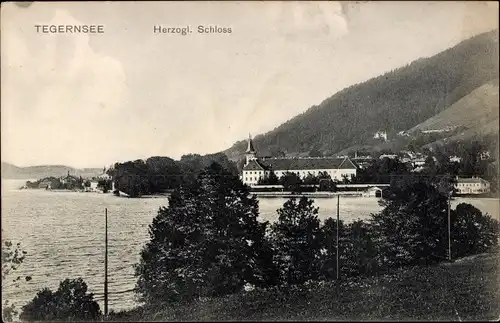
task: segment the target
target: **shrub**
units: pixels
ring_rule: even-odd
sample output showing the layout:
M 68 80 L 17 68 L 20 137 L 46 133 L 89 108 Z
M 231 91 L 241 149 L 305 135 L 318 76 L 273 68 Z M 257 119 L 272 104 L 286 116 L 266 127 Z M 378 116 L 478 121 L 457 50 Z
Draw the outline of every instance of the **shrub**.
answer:
M 408 265 L 426 264 L 440 261 L 447 258 L 447 195 L 441 192 L 438 185 L 429 180 L 418 177 L 413 178 L 403 177 L 400 181 L 391 183 L 391 187 L 386 194 L 382 204 L 384 208 L 380 213 L 372 215 L 371 222 L 375 236 L 375 242 L 378 246 L 378 261 L 386 267 L 398 267 Z
M 23 262 L 27 253 L 26 251 L 22 250 L 20 242 L 14 246 L 12 242 L 8 240 L 2 240 L 1 254 L 2 280 L 4 283 L 9 277 Z M 2 306 L 2 317 L 4 321 L 12 321 L 18 313 L 15 304 L 10 303 L 9 300 L 5 300 Z M 18 287 L 21 280 L 21 276 L 19 276 L 11 281 L 13 281 L 15 285 L 14 286 Z M 27 281 L 31 280 L 31 276 L 26 276 L 25 279 Z M 3 236 L 3 229 L 2 234 Z
M 335 279 L 337 275 L 337 257 L 336 259 L 337 252 L 336 235 L 337 221 L 331 218 L 328 218 L 322 227 L 323 234 L 321 262 L 321 275 L 322 279 L 331 280 Z M 345 254 L 344 249 L 346 245 L 346 229 L 343 221 L 339 221 L 339 252 L 341 259 Z
M 84 321 L 96 320 L 102 315 L 98 304 L 93 298 L 93 293 L 87 294 L 87 284 L 80 278 L 72 280 L 66 279 L 61 282 L 57 291 L 53 292 L 47 288 L 40 290 L 34 298 L 26 305 L 22 307 L 22 311 L 20 317 L 21 321 L 38 321 L 75 320 Z
M 342 262 L 342 268 L 344 273 L 349 276 L 356 276 L 360 275 L 367 276 L 378 273 L 379 269 L 377 258 L 378 249 L 373 238 L 373 229 L 370 224 L 360 220 L 349 223 L 346 229 L 346 237 L 343 242 L 342 249 L 343 253 Z
M 461 203 L 456 208 L 451 214 L 451 221 L 452 253 L 453 257 L 461 257 L 472 254 L 486 251 L 489 247 L 498 245 L 499 223 L 488 215 L 483 215 L 480 210 L 469 204 Z
M 318 279 L 320 270 L 320 257 L 322 246 L 322 234 L 318 217 L 318 208 L 313 206 L 313 201 L 303 196 L 298 202 L 293 197 L 283 204 L 283 208 L 277 210 L 279 216 L 278 221 L 271 226 L 270 238 L 275 249 L 275 260 L 280 272 L 281 280 L 289 284 L 300 284 L 312 279 Z

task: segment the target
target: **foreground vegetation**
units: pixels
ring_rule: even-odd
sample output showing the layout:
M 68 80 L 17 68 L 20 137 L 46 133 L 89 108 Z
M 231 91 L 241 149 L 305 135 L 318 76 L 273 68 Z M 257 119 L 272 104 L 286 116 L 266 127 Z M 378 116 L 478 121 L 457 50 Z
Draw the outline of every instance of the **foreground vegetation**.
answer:
M 142 311 L 151 315 L 160 311 L 161 315 L 177 315 L 184 320 L 198 314 L 193 318 L 204 320 L 213 315 L 235 319 L 268 313 L 282 319 L 288 318 L 332 316 L 334 309 L 343 309 L 352 316 L 373 314 L 376 318 L 400 315 L 401 307 L 411 309 L 415 302 L 439 301 L 440 293 L 434 296 L 433 281 L 425 281 L 428 270 L 438 272 L 434 280 L 448 283 L 446 288 L 454 288 L 455 276 L 446 276 L 436 264 L 446 262 L 449 256 L 448 235 L 448 195 L 453 187 L 449 177 L 402 176 L 394 178 L 382 202 L 383 210 L 366 221 L 358 220 L 348 224 L 331 219 L 321 222 L 318 217 L 318 208 L 308 198 L 290 199 L 278 211 L 278 220 L 272 224 L 258 221 L 258 200 L 238 178 L 215 163 L 204 169 L 193 181 L 185 181 L 170 194 L 168 208 L 161 207 L 149 228 L 150 239 L 145 245 L 135 272 L 137 278 L 136 293 L 145 305 Z M 44 289 L 22 309 L 21 317 L 26 321 L 100 318 L 101 312 L 92 294 L 86 294 L 86 286 L 82 280 L 65 280 L 55 293 Z M 462 203 L 450 211 L 451 255 L 453 259 L 486 252 L 498 246 L 499 223 L 471 205 Z M 375 311 L 375 304 L 367 303 L 370 298 L 362 297 L 361 290 L 373 283 L 373 293 L 382 293 L 372 301 L 386 298 L 388 302 Z M 331 300 L 326 306 L 323 300 L 331 298 L 332 287 L 341 282 L 337 304 Z M 385 282 L 400 284 L 386 296 Z M 220 310 L 205 314 L 204 304 Z M 417 281 L 422 281 L 422 286 L 412 286 Z M 445 315 L 439 309 L 434 315 Z M 409 302 L 405 305 L 397 297 Z M 339 244 L 335 243 L 338 231 Z M 341 260 L 337 267 L 337 257 Z M 255 313 L 245 313 L 253 309 Z
M 500 314 L 500 285 L 499 254 L 497 250 L 489 253 L 462 259 L 455 262 L 422 267 L 418 266 L 401 269 L 393 273 L 371 278 L 350 278 L 341 282 L 338 293 L 335 282 L 312 282 L 299 287 L 274 288 L 265 290 L 257 289 L 220 298 L 201 299 L 187 305 L 173 305 L 162 308 L 154 308 L 140 307 L 133 310 L 111 313 L 108 320 L 117 321 L 215 321 L 238 320 L 416 320 L 437 320 L 464 321 L 497 320 Z

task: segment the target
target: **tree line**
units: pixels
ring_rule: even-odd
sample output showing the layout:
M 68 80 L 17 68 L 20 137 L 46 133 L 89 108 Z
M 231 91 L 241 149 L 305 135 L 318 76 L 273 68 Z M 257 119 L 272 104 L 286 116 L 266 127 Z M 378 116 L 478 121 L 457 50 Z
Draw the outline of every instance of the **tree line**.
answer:
M 203 156 L 196 154 L 183 155 L 179 161 L 166 157 L 161 157 L 157 156 L 142 160 L 129 161 L 122 163 L 116 163 L 107 171 L 109 175 L 113 177 L 116 190 L 124 192 L 132 197 L 139 197 L 142 195 L 161 193 L 172 190 L 178 187 L 183 183 L 194 181 L 197 177 L 210 163 L 215 162 L 221 165 L 230 173 L 236 175 L 237 173 L 236 165 L 232 162 L 228 160 L 227 156 L 222 153 L 217 153 Z

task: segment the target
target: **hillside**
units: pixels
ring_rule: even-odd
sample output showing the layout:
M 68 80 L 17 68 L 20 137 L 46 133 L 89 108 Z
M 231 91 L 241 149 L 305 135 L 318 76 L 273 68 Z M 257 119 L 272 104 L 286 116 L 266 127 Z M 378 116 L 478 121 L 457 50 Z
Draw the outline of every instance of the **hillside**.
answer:
M 1 179 L 38 179 L 46 177 L 53 176 L 57 177 L 65 175 L 69 171 L 71 175 L 86 177 L 90 177 L 98 175 L 102 173 L 103 169 L 99 168 L 90 168 L 78 169 L 67 166 L 61 165 L 46 165 L 23 167 L 19 167 L 9 163 L 2 162 L 1 167 Z
M 481 127 L 493 121 L 497 122 L 498 129 L 499 107 L 499 91 L 498 82 L 491 82 L 476 89 L 450 106 L 450 107 L 413 128 L 409 132 L 410 134 L 416 131 L 420 131 L 439 130 L 449 128 L 457 128 L 462 127 L 466 129 Z
M 312 150 L 318 151 L 324 155 L 330 155 L 352 146 L 371 146 L 379 144 L 373 137 L 377 131 L 386 131 L 388 138 L 394 138 L 398 132 L 411 129 L 442 112 L 464 97 L 492 80 L 498 79 L 499 74 L 498 53 L 498 29 L 472 37 L 434 56 L 417 60 L 408 65 L 362 83 L 351 86 L 335 94 L 318 105 L 295 117 L 266 134 L 257 136 L 254 141 L 257 149 L 265 149 L 275 154 L 282 152 L 288 154 L 308 153 Z M 245 149 L 245 141 L 240 141 L 224 152 L 233 160 L 238 160 Z

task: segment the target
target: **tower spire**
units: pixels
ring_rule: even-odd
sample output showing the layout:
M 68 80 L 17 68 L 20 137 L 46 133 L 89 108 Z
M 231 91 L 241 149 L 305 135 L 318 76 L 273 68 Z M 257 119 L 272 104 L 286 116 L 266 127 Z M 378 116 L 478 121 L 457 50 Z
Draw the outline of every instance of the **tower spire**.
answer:
M 249 132 L 249 136 L 248 143 L 246 153 L 255 153 L 255 150 L 253 145 L 253 141 L 250 133 Z

